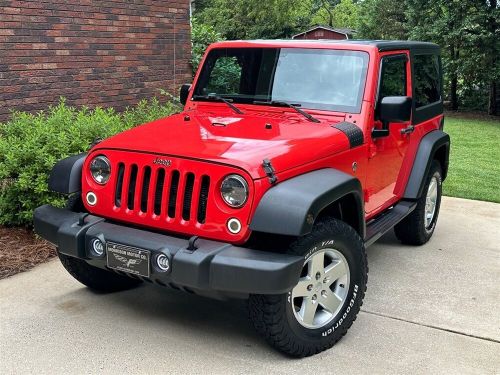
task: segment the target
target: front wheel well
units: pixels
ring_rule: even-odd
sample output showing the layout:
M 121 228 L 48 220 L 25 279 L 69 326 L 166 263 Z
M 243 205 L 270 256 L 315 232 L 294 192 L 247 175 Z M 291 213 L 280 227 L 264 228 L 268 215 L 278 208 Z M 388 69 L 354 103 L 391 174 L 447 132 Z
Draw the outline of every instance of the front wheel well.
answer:
M 360 214 L 359 210 L 364 210 L 360 205 L 359 201 L 353 193 L 344 196 L 331 203 L 322 210 L 318 215 L 316 219 L 316 222 L 329 218 L 334 218 L 344 222 L 356 230 L 356 231 L 362 238 L 364 235 L 364 230 L 362 226 L 362 221 L 360 218 Z M 360 213 L 364 216 L 364 211 Z

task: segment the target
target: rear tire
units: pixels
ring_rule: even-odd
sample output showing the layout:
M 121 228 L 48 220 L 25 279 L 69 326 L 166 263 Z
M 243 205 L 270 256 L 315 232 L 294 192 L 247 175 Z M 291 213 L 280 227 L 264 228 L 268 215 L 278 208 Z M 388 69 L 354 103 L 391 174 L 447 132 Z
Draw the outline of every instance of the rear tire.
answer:
M 442 171 L 439 162 L 434 160 L 429 171 L 424 188 L 422 196 L 417 201 L 417 205 L 414 211 L 394 227 L 395 235 L 402 243 L 412 245 L 422 245 L 429 241 L 433 234 L 436 226 L 440 208 L 442 193 Z
M 123 276 L 91 266 L 83 260 L 65 255 L 58 252 L 59 259 L 66 270 L 77 280 L 91 289 L 101 292 L 113 292 L 125 290 L 132 288 L 143 282 L 143 281 Z
M 298 239 L 289 247 L 288 254 L 304 256 L 304 268 L 298 283 L 290 292 L 279 295 L 251 295 L 249 301 L 249 314 L 255 328 L 274 348 L 293 357 L 306 357 L 328 349 L 344 336 L 356 318 L 362 304 L 366 288 L 368 268 L 364 244 L 361 238 L 353 228 L 341 221 L 334 219 L 327 219 L 315 225 L 312 232 Z

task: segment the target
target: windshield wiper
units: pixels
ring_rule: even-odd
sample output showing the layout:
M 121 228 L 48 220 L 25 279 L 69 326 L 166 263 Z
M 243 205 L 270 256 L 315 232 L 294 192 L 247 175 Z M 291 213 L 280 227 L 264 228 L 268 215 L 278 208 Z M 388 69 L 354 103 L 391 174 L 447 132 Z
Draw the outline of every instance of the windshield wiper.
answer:
M 226 104 L 236 113 L 240 114 L 244 114 L 244 112 L 243 112 L 228 100 L 220 96 L 214 95 L 195 95 L 194 94 L 193 99 L 197 100 L 198 99 L 222 102 Z
M 273 101 L 253 101 L 253 104 L 269 105 L 273 106 L 277 106 L 288 107 L 293 109 L 297 112 L 302 115 L 310 121 L 316 123 L 320 123 L 320 120 L 319 120 L 308 113 L 299 108 L 298 107 L 302 106 L 299 104 L 292 104 L 282 101 L 277 101 L 271 100 Z

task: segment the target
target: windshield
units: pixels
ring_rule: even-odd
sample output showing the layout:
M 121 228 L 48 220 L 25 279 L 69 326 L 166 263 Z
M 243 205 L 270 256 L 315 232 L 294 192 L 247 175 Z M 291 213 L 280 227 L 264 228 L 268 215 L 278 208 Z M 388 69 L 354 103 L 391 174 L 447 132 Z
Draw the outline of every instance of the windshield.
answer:
M 298 105 L 305 108 L 356 113 L 360 112 L 368 62 L 368 54 L 360 51 L 284 48 L 223 48 L 212 50 L 207 57 L 194 91 L 197 100 L 204 100 L 203 96 L 214 95 L 231 100 L 235 103 L 252 103 L 256 101 L 281 101 Z

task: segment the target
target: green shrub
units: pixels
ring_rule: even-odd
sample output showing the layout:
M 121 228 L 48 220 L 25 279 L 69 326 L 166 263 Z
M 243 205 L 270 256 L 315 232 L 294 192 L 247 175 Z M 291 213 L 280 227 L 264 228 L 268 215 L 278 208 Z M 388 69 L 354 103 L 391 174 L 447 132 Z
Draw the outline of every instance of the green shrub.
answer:
M 198 22 L 196 18 L 192 18 L 192 32 L 191 36 L 192 42 L 192 59 L 191 61 L 193 69 L 193 74 L 195 74 L 206 50 L 209 45 L 215 42 L 223 40 L 221 34 L 217 32 L 213 26 L 203 24 Z
M 60 159 L 86 151 L 96 138 L 105 138 L 139 124 L 167 116 L 179 110 L 177 104 L 170 102 L 162 104 L 155 98 L 148 100 L 142 100 L 134 108 L 127 108 L 123 113 L 117 113 L 113 108 L 98 108 L 91 110 L 87 108 L 74 108 L 67 105 L 63 99 L 56 105 L 34 115 L 23 112 L 14 112 L 9 121 L 0 124 L 0 225 L 31 225 L 33 211 L 37 206 L 48 203 L 60 206 L 64 204 L 64 198 L 57 194 L 49 192 L 47 184 L 49 174 L 54 164 Z

